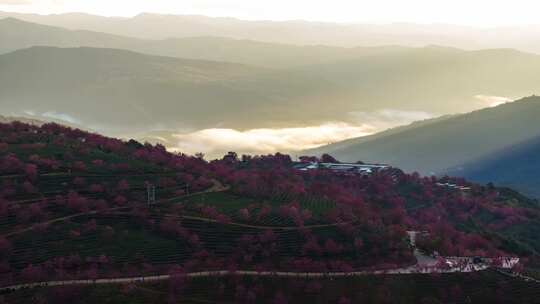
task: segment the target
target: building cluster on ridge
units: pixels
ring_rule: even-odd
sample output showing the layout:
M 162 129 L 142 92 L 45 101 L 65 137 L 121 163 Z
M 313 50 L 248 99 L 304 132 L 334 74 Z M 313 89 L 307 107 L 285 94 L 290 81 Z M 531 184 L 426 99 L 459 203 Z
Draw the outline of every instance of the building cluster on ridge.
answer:
M 294 165 L 294 168 L 299 170 L 304 171 L 319 169 L 327 169 L 338 172 L 347 173 L 354 173 L 358 174 L 367 175 L 380 171 L 385 170 L 391 167 L 387 165 L 375 164 L 369 164 L 347 163 L 339 163 L 317 162 L 302 162 Z

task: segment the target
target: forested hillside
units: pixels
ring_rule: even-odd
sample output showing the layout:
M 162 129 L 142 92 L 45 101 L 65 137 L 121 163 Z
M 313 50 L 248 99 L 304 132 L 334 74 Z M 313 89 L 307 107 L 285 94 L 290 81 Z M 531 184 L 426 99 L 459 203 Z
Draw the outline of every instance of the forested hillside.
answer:
M 474 181 L 482 183 L 493 183 L 499 186 L 506 186 L 531 196 L 536 197 L 540 197 L 540 177 L 538 173 L 540 169 L 540 140 L 538 137 L 515 145 L 510 146 L 459 166 L 446 170 L 447 174 L 457 176 L 461 176 Z
M 126 142 L 52 124 L 33 126 L 16 122 L 0 125 L 0 176 L 3 189 L 0 193 L 0 233 L 2 285 L 49 280 L 99 279 L 166 274 L 170 283 L 167 297 L 189 299 L 201 281 L 188 277 L 190 273 L 219 270 L 228 273 L 252 271 L 253 276 L 262 271 L 286 270 L 292 273 L 316 273 L 393 270 L 419 263 L 406 235 L 408 230 L 425 231 L 418 244 L 427 252 L 437 251 L 442 256 L 480 256 L 485 257 L 518 256 L 524 259 L 522 265 L 528 272 L 536 269 L 540 242 L 535 232 L 540 228 L 538 203 L 510 192 L 479 186 L 460 179 L 440 179 L 409 175 L 394 169 L 370 175 L 341 174 L 327 170 L 297 171 L 289 156 L 281 154 L 238 158 L 234 152 L 219 160 L 208 163 L 201 158 L 169 153 L 161 146 L 144 145 L 132 140 Z M 247 295 L 240 280 L 221 281 L 237 293 L 210 293 L 217 299 L 254 299 L 281 292 L 263 286 Z M 74 289 L 68 286 L 57 293 L 38 293 L 41 297 L 58 303 Z M 358 297 L 344 284 L 332 300 Z M 324 280 L 306 282 L 315 294 L 321 291 Z M 219 277 L 207 272 L 202 278 L 221 285 Z M 411 303 L 432 295 L 423 292 L 410 296 Z M 289 299 L 296 297 L 291 290 L 275 296 Z M 436 263 L 431 270 L 444 271 L 446 263 Z M 456 293 L 453 297 L 461 298 L 464 294 Z M 463 188 L 446 186 L 452 183 Z

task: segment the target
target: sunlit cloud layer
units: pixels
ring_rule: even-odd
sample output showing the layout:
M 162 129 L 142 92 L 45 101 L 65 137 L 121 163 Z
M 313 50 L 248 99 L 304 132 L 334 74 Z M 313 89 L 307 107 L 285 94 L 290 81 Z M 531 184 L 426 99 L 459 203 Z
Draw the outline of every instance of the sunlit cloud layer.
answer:
M 330 123 L 317 126 L 298 128 L 266 129 L 255 129 L 244 131 L 240 131 L 232 129 L 207 129 L 185 134 L 175 134 L 174 137 L 177 141 L 176 145 L 168 148 L 190 154 L 202 152 L 211 157 L 217 157 L 228 151 L 240 151 L 244 153 L 255 154 L 263 154 L 279 152 L 289 152 L 312 148 L 338 141 L 354 137 L 364 136 L 373 133 L 375 130 L 370 125 L 352 125 L 345 123 Z
M 126 139 L 135 138 L 143 142 L 160 143 L 166 146 L 169 150 L 189 154 L 204 153 L 207 159 L 219 158 L 230 151 L 235 151 L 241 154 L 266 154 L 280 152 L 295 154 L 299 151 L 310 149 L 353 138 L 365 136 L 386 130 L 395 127 L 409 124 L 413 122 L 434 118 L 438 114 L 421 111 L 407 111 L 395 109 L 383 109 L 372 112 L 350 112 L 345 121 L 330 122 L 318 125 L 303 127 L 275 128 L 257 128 L 246 130 L 239 130 L 223 128 L 212 128 L 194 131 L 169 129 L 160 127 L 152 127 L 146 131 L 133 134 L 118 133 L 111 130 L 102 130 L 103 133 L 121 137 Z M 44 113 L 37 114 L 32 111 L 24 111 L 24 116 L 46 120 L 52 119 L 90 127 L 78 119 L 68 114 L 50 110 Z M 499 96 L 479 95 L 474 97 L 485 107 L 491 107 L 512 101 L 508 98 Z
M 275 128 L 257 128 L 246 130 L 239 130 L 223 128 L 212 128 L 192 131 L 169 129 L 155 126 L 136 134 L 127 134 L 117 130 L 101 129 L 95 125 L 91 126 L 68 114 L 52 110 L 40 113 L 29 110 L 23 112 L 24 116 L 39 119 L 46 121 L 53 120 L 83 126 L 92 130 L 99 130 L 103 133 L 124 138 L 135 138 L 143 142 L 160 143 L 166 146 L 169 150 L 191 154 L 202 152 L 206 155 L 207 159 L 219 158 L 229 151 L 235 151 L 241 154 L 266 154 L 279 152 L 292 153 L 299 151 L 318 147 L 352 138 L 361 137 L 382 131 L 389 128 L 408 124 L 414 121 L 429 119 L 436 115 L 420 111 L 405 111 L 394 109 L 382 109 L 374 112 L 351 112 L 346 122 L 342 121 L 323 123 L 318 125 L 303 127 Z
M 183 133 L 173 133 L 169 137 L 162 132 L 149 138 L 162 143 L 172 150 L 190 154 L 202 152 L 210 159 L 219 157 L 231 150 L 243 154 L 264 154 L 280 152 L 294 153 L 301 150 L 309 149 L 353 138 L 369 135 L 395 126 L 408 124 L 414 121 L 432 118 L 433 114 L 422 112 L 385 109 L 374 112 L 361 112 L 349 113 L 352 119 L 348 122 L 333 122 L 314 126 L 291 128 L 268 128 L 254 129 L 242 131 L 231 129 L 215 128 Z

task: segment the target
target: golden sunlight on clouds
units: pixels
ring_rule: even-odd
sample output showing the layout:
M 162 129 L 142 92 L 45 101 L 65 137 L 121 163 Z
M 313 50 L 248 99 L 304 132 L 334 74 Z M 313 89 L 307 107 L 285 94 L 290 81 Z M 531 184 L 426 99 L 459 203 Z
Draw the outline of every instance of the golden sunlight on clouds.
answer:
M 313 126 L 280 128 L 262 128 L 246 130 L 239 130 L 224 128 L 214 128 L 191 131 L 157 130 L 145 132 L 141 134 L 121 135 L 125 138 L 136 138 L 141 141 L 147 141 L 151 143 L 161 143 L 172 151 L 190 154 L 199 153 L 204 153 L 207 159 L 219 158 L 230 151 L 235 151 L 241 154 L 266 154 L 280 152 L 294 154 L 298 151 L 310 149 L 353 138 L 370 135 L 391 128 L 408 124 L 414 121 L 429 119 L 438 115 L 420 111 L 405 111 L 394 109 L 383 109 L 373 112 L 349 112 L 350 121 L 331 122 Z
M 299 128 L 267 129 L 254 129 L 245 131 L 241 131 L 230 129 L 207 129 L 185 134 L 176 134 L 172 136 L 177 140 L 176 145 L 168 147 L 172 150 L 188 153 L 204 152 L 209 158 L 218 157 L 231 150 L 241 151 L 242 153 L 259 154 L 263 154 L 287 151 L 292 152 L 316 147 L 334 142 L 356 137 L 368 135 L 375 131 L 372 127 L 365 125 L 356 126 L 345 123 L 330 123 L 319 126 L 315 126 Z

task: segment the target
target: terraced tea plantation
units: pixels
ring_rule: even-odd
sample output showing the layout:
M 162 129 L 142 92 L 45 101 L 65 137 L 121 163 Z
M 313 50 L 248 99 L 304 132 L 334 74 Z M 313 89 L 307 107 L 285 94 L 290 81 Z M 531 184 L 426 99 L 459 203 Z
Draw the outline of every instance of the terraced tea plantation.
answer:
M 470 193 L 438 187 L 440 180 L 401 173 L 362 175 L 337 174 L 328 170 L 297 171 L 288 156 L 280 155 L 238 158 L 232 153 L 217 161 L 208 162 L 201 158 L 167 152 L 163 147 L 113 139 L 52 124 L 39 127 L 18 123 L 0 125 L 0 302 L 13 303 L 163 303 L 233 303 L 357 303 L 365 301 L 383 303 L 426 303 L 475 301 L 500 289 L 512 293 L 511 301 L 526 299 L 536 291 L 519 277 L 508 277 L 493 269 L 480 273 L 445 274 L 443 262 L 434 265 L 433 274 L 386 275 L 385 271 L 414 268 L 419 253 L 410 244 L 407 230 L 424 231 L 420 244 L 426 256 L 435 251 L 448 256 L 490 257 L 517 256 L 528 259 L 527 270 L 534 272 L 537 245 L 527 232 L 515 230 L 538 217 L 538 209 L 533 202 L 509 199 L 484 187 L 467 183 Z M 470 285 L 485 283 L 476 293 Z M 514 225 L 513 236 L 508 235 L 508 225 Z

